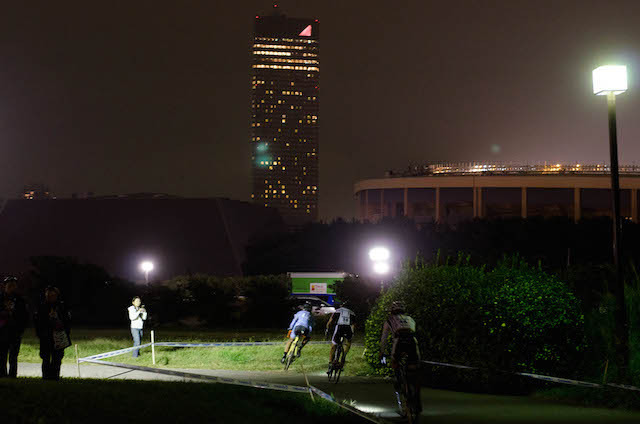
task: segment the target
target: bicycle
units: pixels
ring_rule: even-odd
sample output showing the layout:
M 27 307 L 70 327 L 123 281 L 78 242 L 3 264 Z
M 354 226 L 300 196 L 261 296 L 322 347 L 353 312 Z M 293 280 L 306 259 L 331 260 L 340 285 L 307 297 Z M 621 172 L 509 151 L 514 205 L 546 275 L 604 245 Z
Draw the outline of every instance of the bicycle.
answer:
M 410 424 L 417 424 L 419 421 L 421 406 L 420 393 L 415 381 L 418 377 L 416 373 L 415 365 L 410 365 L 407 363 L 408 359 L 407 353 L 402 353 L 398 361 L 398 366 L 396 376 L 400 390 L 400 395 L 402 403 L 402 412 Z
M 304 345 L 304 340 L 306 337 L 307 333 L 306 329 L 302 331 L 296 335 L 290 347 L 285 360 L 284 366 L 284 370 L 287 371 L 292 363 L 293 363 L 295 359 L 301 356 L 301 350 Z
M 332 381 L 337 384 L 339 380 L 344 367 L 345 360 L 345 356 L 343 345 L 344 336 L 343 338 L 341 335 L 336 346 L 336 350 L 332 359 L 328 372 L 328 378 L 330 382 Z

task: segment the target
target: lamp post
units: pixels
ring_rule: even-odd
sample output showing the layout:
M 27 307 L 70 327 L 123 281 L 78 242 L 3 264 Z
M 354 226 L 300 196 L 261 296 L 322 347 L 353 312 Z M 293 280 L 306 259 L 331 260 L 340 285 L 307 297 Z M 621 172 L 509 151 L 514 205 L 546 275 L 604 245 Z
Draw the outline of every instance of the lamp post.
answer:
M 616 95 L 624 93 L 628 88 L 626 66 L 612 65 L 597 67 L 593 72 L 593 90 L 595 95 L 607 95 L 610 151 L 610 163 L 613 213 L 613 258 L 616 282 L 615 287 L 615 294 L 617 306 L 615 312 L 616 334 L 616 348 L 617 360 L 621 376 L 624 377 L 629 363 L 628 328 L 625 301 L 623 268 L 621 262 L 622 253 L 621 242 L 620 195 L 617 138 L 616 107 Z
M 373 248 L 369 252 L 369 257 L 373 264 L 373 271 L 377 274 L 381 276 L 381 293 L 384 289 L 384 283 L 383 276 L 389 272 L 390 268 L 388 261 L 390 257 L 390 251 L 385 247 L 378 246 Z
M 145 281 L 147 285 L 149 282 L 149 274 L 154 268 L 154 264 L 150 261 L 143 261 L 140 265 L 140 269 L 144 272 L 145 276 Z

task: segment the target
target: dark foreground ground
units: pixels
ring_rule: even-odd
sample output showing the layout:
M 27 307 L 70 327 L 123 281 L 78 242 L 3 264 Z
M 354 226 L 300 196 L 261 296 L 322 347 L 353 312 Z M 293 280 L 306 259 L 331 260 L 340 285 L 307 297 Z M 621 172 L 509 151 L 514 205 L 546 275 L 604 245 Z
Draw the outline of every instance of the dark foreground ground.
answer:
M 154 417 L 154 421 L 169 422 L 234 422 L 282 423 L 296 417 L 305 422 L 365 422 L 338 410 L 326 403 L 311 404 L 309 396 L 209 383 L 179 383 L 183 378 L 142 371 L 134 371 L 108 366 L 82 364 L 81 369 L 82 377 L 97 377 L 101 380 L 65 379 L 58 385 L 29 378 L 20 379 L 15 382 L 0 381 L 0 409 L 11 411 L 14 422 L 132 422 L 139 418 Z M 593 408 L 524 396 L 504 396 L 476 394 L 424 388 L 422 392 L 424 423 L 577 423 L 640 423 L 640 413 L 617 409 Z M 308 373 L 310 384 L 360 409 L 392 422 L 398 422 L 390 381 L 380 378 L 344 377 L 338 385 L 328 382 L 324 373 Z M 185 372 L 301 386 L 306 384 L 303 374 L 297 368 L 286 372 L 254 372 L 184 369 Z M 39 376 L 39 366 L 35 364 L 20 364 L 21 375 Z M 77 377 L 76 366 L 63 365 L 63 375 Z
M 47 424 L 52 423 L 205 423 L 213 422 L 228 423 L 284 423 L 296 416 L 296 422 L 313 423 L 341 422 L 348 423 L 363 423 L 362 419 L 322 399 L 313 403 L 308 395 L 262 390 L 225 385 L 189 382 L 75 379 L 65 379 L 59 382 L 53 382 L 32 378 L 20 378 L 16 380 L 0 380 L 0 422 L 4 424 L 23 423 Z

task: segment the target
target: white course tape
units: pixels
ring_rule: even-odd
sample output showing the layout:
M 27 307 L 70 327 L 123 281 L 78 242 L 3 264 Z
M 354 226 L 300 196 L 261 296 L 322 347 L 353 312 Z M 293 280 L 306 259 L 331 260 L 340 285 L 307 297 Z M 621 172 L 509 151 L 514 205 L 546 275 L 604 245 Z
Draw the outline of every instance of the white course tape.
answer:
M 179 371 L 153 368 L 128 364 L 116 363 L 94 359 L 84 360 L 86 362 L 140 371 L 187 378 L 204 380 L 217 383 L 242 386 L 256 388 L 307 394 L 311 390 L 317 395 L 328 401 L 333 403 L 346 410 L 362 417 L 377 424 L 385 424 L 386 421 L 345 404 L 338 402 L 330 395 L 318 389 L 313 386 L 305 387 L 282 384 L 278 384 L 222 377 L 191 373 Z
M 253 380 L 238 379 L 222 377 L 171 370 L 147 367 L 136 365 L 111 362 L 91 359 L 84 361 L 98 364 L 152 373 L 188 378 L 204 380 L 225 384 L 236 385 L 258 388 L 291 392 L 302 393 L 308 393 L 308 388 L 299 386 L 252 381 Z
M 223 347 L 246 346 L 262 346 L 281 345 L 285 342 L 230 342 L 208 343 L 192 343 L 170 342 L 157 342 L 154 346 L 179 347 Z M 312 345 L 323 345 L 330 344 L 330 341 L 313 341 L 308 343 Z
M 554 377 L 529 373 L 523 373 L 515 372 L 513 374 L 541 380 L 546 381 L 564 384 L 578 386 L 596 388 L 601 388 L 604 387 L 600 384 L 581 381 Z
M 177 347 L 222 347 L 245 346 L 259 346 L 280 345 L 284 342 L 233 342 L 211 343 L 191 343 L 169 342 L 156 342 L 154 346 Z M 79 362 L 84 362 L 95 359 L 103 359 L 123 354 L 135 350 L 152 346 L 151 342 L 143 345 L 103 353 L 81 358 L 79 358 Z M 324 345 L 332 343 L 329 341 L 318 341 L 307 343 L 312 344 Z
M 102 359 L 120 355 L 129 352 L 143 348 L 150 347 L 151 343 L 141 345 L 137 346 L 118 350 L 104 353 L 98 354 L 83 358 L 78 359 L 79 362 L 86 362 L 91 360 Z
M 596 388 L 604 388 L 605 386 L 601 384 L 582 381 L 536 374 L 520 372 L 508 372 L 511 374 L 518 375 L 530 378 L 546 381 L 563 384 L 583 387 Z M 480 369 L 480 368 L 461 365 L 438 362 L 422 360 L 421 362 L 433 365 L 464 369 Z M 639 387 L 627 385 L 611 383 L 607 383 L 606 386 L 609 386 L 627 390 L 640 391 Z
M 608 383 L 605 385 L 619 388 L 635 391 L 640 391 L 640 388 L 634 386 L 619 384 L 612 383 Z
M 324 399 L 331 402 L 348 411 L 377 424 L 383 424 L 387 422 L 378 417 L 365 412 L 353 407 L 349 405 L 344 404 L 337 401 L 330 395 L 320 390 L 313 386 L 309 385 L 309 389 L 314 393 Z
M 431 361 L 422 360 L 421 362 L 433 365 L 436 365 L 450 367 L 464 369 L 477 369 L 479 368 L 462 365 L 458 365 Z

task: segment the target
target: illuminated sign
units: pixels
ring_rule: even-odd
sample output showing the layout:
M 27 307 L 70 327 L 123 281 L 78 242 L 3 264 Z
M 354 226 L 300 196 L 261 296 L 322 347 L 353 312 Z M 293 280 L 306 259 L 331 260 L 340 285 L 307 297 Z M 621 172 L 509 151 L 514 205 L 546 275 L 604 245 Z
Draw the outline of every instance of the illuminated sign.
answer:
M 311 283 L 310 286 L 310 293 L 315 294 L 327 294 L 327 283 Z

